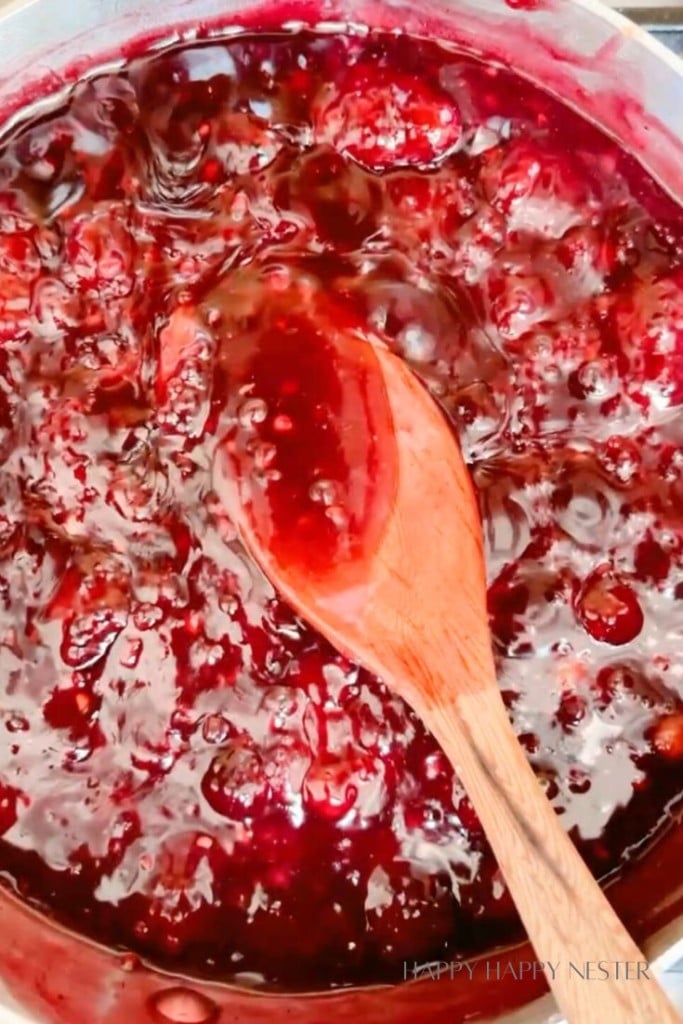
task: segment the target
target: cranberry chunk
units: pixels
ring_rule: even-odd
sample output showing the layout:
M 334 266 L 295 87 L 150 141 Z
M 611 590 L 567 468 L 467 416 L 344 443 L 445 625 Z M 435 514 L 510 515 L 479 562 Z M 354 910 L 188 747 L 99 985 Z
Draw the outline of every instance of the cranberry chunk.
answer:
M 655 400 L 668 406 L 678 406 L 683 400 L 683 270 L 673 274 L 663 275 L 657 280 L 646 279 L 618 297 L 613 313 L 616 337 L 625 357 L 629 361 L 633 374 L 630 390 L 647 401 Z
M 672 761 L 683 761 L 683 712 L 662 717 L 654 729 L 653 738 L 653 744 L 657 752 L 666 759 Z
M 315 814 L 332 821 L 339 821 L 352 814 L 356 820 L 367 822 L 381 816 L 390 795 L 387 786 L 386 771 L 381 761 L 364 754 L 349 753 L 345 759 L 328 757 L 314 762 L 308 770 L 304 780 L 303 795 L 306 805 Z
M 641 542 L 635 552 L 635 567 L 640 579 L 661 582 L 668 577 L 671 565 L 669 556 L 657 542 L 651 537 Z
M 631 587 L 606 573 L 598 572 L 587 580 L 579 593 L 576 604 L 577 614 L 587 632 L 597 641 L 618 646 L 630 643 L 641 633 L 644 623 L 644 616 L 637 595 Z
M 417 75 L 405 75 L 400 70 L 359 63 L 344 78 L 336 88 L 331 98 L 324 96 L 316 112 L 316 127 L 318 136 L 352 157 L 370 170 L 378 172 L 394 167 L 410 165 L 421 166 L 430 165 L 441 158 L 459 142 L 462 132 L 461 116 L 454 102 L 445 94 L 440 94 L 424 84 Z
M 239 820 L 258 815 L 264 811 L 271 796 L 271 792 L 262 755 L 247 741 L 237 740 L 214 758 L 202 780 L 202 792 L 206 800 L 216 812 L 230 819 Z
M 588 221 L 594 200 L 592 187 L 585 167 L 565 149 L 560 149 L 546 142 L 538 142 L 521 137 L 486 154 L 481 177 L 482 186 L 489 201 L 508 217 L 508 229 L 559 239 L 572 229 Z M 569 257 L 568 243 L 565 241 L 565 251 Z
M 120 298 L 130 294 L 133 284 L 134 242 L 127 228 L 125 208 L 99 211 L 96 215 L 74 219 L 66 244 L 67 265 L 65 279 L 73 289 L 92 290 L 103 298 Z
M 125 626 L 128 618 L 128 611 L 104 608 L 100 608 L 87 614 L 72 619 L 64 626 L 62 646 L 62 657 L 65 663 L 72 668 L 81 669 L 90 668 L 106 657 L 107 653 Z

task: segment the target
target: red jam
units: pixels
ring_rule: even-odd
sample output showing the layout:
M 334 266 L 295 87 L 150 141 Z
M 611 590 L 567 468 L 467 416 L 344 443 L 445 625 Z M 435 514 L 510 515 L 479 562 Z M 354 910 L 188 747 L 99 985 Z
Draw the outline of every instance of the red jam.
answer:
M 226 411 L 233 419 L 222 444 L 225 460 L 218 457 L 214 474 L 215 486 L 224 501 L 226 483 L 233 491 L 238 513 L 243 508 L 260 543 L 270 551 L 279 566 L 293 564 L 307 574 L 325 575 L 342 561 L 358 563 L 373 548 L 386 523 L 395 490 L 396 451 L 391 413 L 377 360 L 367 339 L 347 332 L 343 310 L 326 309 L 326 315 L 315 309 L 307 295 L 286 287 L 276 298 L 258 289 L 252 331 L 245 331 L 236 339 L 215 306 L 209 307 L 225 375 L 225 393 L 231 395 Z M 230 307 L 232 292 L 214 295 Z M 188 320 L 188 313 L 180 311 L 181 322 Z
M 518 937 L 520 924 L 472 807 L 437 746 L 403 702 L 334 651 L 279 600 L 247 554 L 213 488 L 217 454 L 229 450 L 252 482 L 255 514 L 280 505 L 301 521 L 289 532 L 280 514 L 270 524 L 278 543 L 321 561 L 340 555 L 340 536 L 373 536 L 373 500 L 392 477 L 373 380 L 345 375 L 336 332 L 381 336 L 421 377 L 454 425 L 478 490 L 487 543 L 491 617 L 501 685 L 515 729 L 557 812 L 599 879 L 614 876 L 670 824 L 683 792 L 683 482 L 683 216 L 627 153 L 539 89 L 446 47 L 399 36 L 303 34 L 235 37 L 157 54 L 77 83 L 50 115 L 27 116 L 0 151 L 0 638 L 3 673 L 0 709 L 0 869 L 6 886 L 79 932 L 188 974 L 264 981 L 288 989 L 400 979 L 404 962 L 470 954 Z

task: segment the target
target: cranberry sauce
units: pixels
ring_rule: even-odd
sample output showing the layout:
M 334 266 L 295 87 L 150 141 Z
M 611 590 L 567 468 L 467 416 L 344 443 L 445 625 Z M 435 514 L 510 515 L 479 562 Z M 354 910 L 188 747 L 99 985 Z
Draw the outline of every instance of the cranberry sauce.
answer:
M 210 308 L 208 313 L 223 355 L 224 393 L 233 396 L 226 409 L 235 423 L 223 442 L 227 463 L 218 460 L 214 477 L 221 500 L 226 500 L 225 484 L 234 492 L 234 500 L 244 508 L 259 543 L 269 550 L 281 566 L 293 565 L 305 574 L 323 576 L 341 562 L 361 562 L 366 551 L 372 551 L 390 513 L 396 488 L 396 449 L 391 412 L 373 347 L 359 334 L 347 333 L 344 316 L 332 306 L 322 315 L 295 289 L 285 288 L 276 300 L 259 289 L 255 294 L 253 333 L 240 332 L 238 339 L 220 329 L 224 316 Z M 228 308 L 234 297 L 228 288 L 222 297 Z M 185 309 L 179 317 L 188 320 Z
M 371 498 L 392 480 L 372 381 L 334 378 L 336 330 L 381 336 L 421 377 L 454 425 L 478 489 L 487 543 L 491 617 L 501 686 L 516 730 L 561 819 L 600 879 L 615 874 L 669 822 L 683 789 L 683 419 L 683 217 L 626 153 L 555 101 L 511 74 L 432 43 L 370 34 L 235 37 L 165 52 L 77 83 L 51 115 L 27 117 L 0 150 L 0 566 L 2 678 L 0 769 L 0 871 L 20 896 L 82 932 L 187 973 L 315 987 L 401 978 L 404 961 L 473 953 L 519 935 L 515 911 L 471 805 L 436 744 L 401 700 L 329 647 L 279 600 L 245 552 L 212 487 L 217 457 L 228 445 L 258 486 L 310 519 L 277 537 L 321 562 L 336 556 L 341 516 L 354 517 L 354 532 L 377 529 Z M 333 450 L 318 443 L 326 423 L 339 443 Z M 364 471 L 349 475 L 349 443 Z

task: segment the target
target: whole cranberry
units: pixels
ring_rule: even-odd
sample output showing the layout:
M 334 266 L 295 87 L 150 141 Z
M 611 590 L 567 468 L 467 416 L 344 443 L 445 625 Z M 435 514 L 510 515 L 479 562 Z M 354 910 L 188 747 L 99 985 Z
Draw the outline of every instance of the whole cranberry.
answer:
M 629 644 L 641 633 L 644 623 L 644 615 L 637 596 L 633 589 L 608 572 L 599 571 L 594 573 L 586 580 L 577 597 L 575 606 L 578 618 L 588 633 L 597 641 L 617 646 Z
M 212 760 L 201 782 L 202 794 L 214 811 L 227 818 L 239 821 L 256 816 L 266 809 L 271 793 L 270 786 L 266 776 L 263 758 L 255 746 L 246 739 L 242 738 L 233 742 Z

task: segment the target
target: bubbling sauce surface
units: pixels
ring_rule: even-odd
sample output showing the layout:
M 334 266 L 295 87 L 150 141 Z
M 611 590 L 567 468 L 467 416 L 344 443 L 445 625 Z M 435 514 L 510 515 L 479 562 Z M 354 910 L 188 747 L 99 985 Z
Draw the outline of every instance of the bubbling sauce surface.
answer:
M 309 522 L 309 534 L 280 534 L 283 544 L 310 543 L 311 558 L 334 557 L 341 515 L 366 524 L 371 494 L 387 484 L 382 450 L 357 431 L 349 440 L 368 472 L 352 476 L 344 444 L 301 475 L 298 444 L 354 421 L 354 410 L 378 408 L 364 382 L 331 375 L 329 326 L 382 338 L 416 371 L 449 417 L 471 468 L 484 520 L 491 618 L 500 683 L 514 726 L 561 819 L 599 879 L 614 876 L 667 826 L 683 792 L 683 418 L 683 214 L 617 145 L 533 85 L 438 44 L 399 36 L 302 34 L 233 37 L 158 53 L 78 82 L 50 115 L 27 116 L 0 149 L 0 873 L 22 897 L 80 932 L 188 974 L 255 980 L 290 989 L 401 979 L 404 962 L 472 954 L 520 935 L 514 908 L 471 805 L 437 745 L 402 701 L 327 645 L 278 598 L 246 553 L 213 488 L 216 452 L 231 441 L 264 488 L 282 488 Z M 286 454 L 284 470 L 273 466 L 273 447 Z

